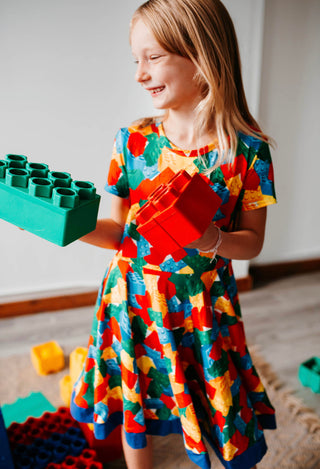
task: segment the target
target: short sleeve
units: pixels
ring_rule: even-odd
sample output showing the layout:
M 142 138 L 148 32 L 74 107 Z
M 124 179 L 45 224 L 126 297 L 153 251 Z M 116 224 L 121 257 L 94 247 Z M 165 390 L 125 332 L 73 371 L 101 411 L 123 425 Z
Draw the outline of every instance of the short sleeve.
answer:
M 112 154 L 107 181 L 105 186 L 105 190 L 110 193 L 118 196 L 122 198 L 127 198 L 129 195 L 129 188 L 128 179 L 125 161 L 125 156 L 124 131 L 123 129 L 120 129 L 115 137 L 114 142 Z
M 266 142 L 258 141 L 258 144 L 253 146 L 250 150 L 250 157 L 248 163 L 248 169 L 245 178 L 242 190 L 242 211 L 248 211 L 264 207 L 276 203 L 276 198 L 274 182 L 274 171 L 269 146 Z

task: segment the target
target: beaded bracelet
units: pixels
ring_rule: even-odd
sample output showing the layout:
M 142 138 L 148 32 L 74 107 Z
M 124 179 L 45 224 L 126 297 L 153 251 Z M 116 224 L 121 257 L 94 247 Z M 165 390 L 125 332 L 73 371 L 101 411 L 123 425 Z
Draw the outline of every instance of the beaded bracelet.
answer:
M 203 250 L 201 249 L 202 252 L 209 252 L 214 254 L 214 258 L 216 256 L 218 248 L 219 248 L 222 242 L 222 236 L 221 229 L 217 226 L 215 224 L 215 226 L 218 231 L 218 238 L 216 242 L 213 247 L 210 248 L 206 250 Z

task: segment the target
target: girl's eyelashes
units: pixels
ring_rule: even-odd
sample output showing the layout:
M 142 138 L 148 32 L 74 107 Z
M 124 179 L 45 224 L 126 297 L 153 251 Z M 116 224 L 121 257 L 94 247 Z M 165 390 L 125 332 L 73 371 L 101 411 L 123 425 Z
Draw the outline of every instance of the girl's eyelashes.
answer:
M 149 56 L 146 60 L 148 62 L 156 60 L 162 57 L 161 55 L 153 55 Z M 135 64 L 139 64 L 140 62 L 140 60 L 134 58 L 134 62 Z

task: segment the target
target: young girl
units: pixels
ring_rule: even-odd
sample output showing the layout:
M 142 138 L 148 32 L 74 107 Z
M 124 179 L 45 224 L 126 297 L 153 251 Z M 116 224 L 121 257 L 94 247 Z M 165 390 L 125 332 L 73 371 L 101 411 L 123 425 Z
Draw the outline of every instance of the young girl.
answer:
M 118 249 L 100 288 L 85 366 L 73 392 L 72 413 L 77 420 L 94 423 L 96 438 L 106 438 L 116 426 L 122 425 L 124 455 L 129 469 L 152 469 L 152 435 L 182 434 L 187 453 L 192 461 L 203 469 L 209 469 L 210 463 L 204 439 L 214 448 L 223 465 L 231 469 L 250 469 L 261 460 L 266 451 L 263 428 L 275 428 L 274 411 L 253 365 L 246 344 L 236 286 L 230 259 L 251 259 L 259 253 L 263 245 L 267 205 L 275 203 L 272 166 L 267 139 L 249 112 L 242 83 L 238 47 L 233 23 L 220 0 L 149 0 L 138 8 L 132 19 L 130 41 L 137 67 L 135 79 L 151 96 L 155 108 L 164 110 L 164 117 L 147 119 L 119 131 L 116 137 L 106 188 L 113 195 L 111 218 L 100 220 L 95 231 L 82 240 L 101 247 Z M 204 235 L 185 248 L 185 255 L 180 261 L 169 255 L 165 257 L 137 232 L 136 214 L 153 190 L 182 169 L 191 174 L 198 172 L 206 174 L 211 188 L 222 198 L 222 204 Z

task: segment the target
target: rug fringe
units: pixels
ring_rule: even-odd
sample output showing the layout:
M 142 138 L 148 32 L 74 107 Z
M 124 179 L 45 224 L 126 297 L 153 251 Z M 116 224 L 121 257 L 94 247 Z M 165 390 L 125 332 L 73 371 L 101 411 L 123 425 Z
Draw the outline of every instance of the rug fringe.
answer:
M 314 411 L 314 410 L 306 406 L 301 399 L 295 396 L 293 390 L 284 387 L 284 383 L 279 379 L 277 375 L 273 370 L 270 364 L 266 362 L 260 354 L 260 350 L 259 346 L 254 345 L 249 347 L 250 354 L 252 355 L 254 364 L 257 369 L 262 380 L 266 385 L 267 388 L 271 388 L 275 391 L 280 392 L 279 395 L 284 404 L 300 423 L 307 427 L 308 432 L 318 441 L 320 442 L 320 418 Z
M 292 414 L 295 415 L 300 422 L 308 426 L 310 433 L 315 434 L 319 433 L 320 438 L 320 418 L 316 415 L 312 409 L 304 405 L 300 398 L 294 396 L 293 391 L 288 389 L 286 389 L 280 394 L 284 402 L 289 409 Z

